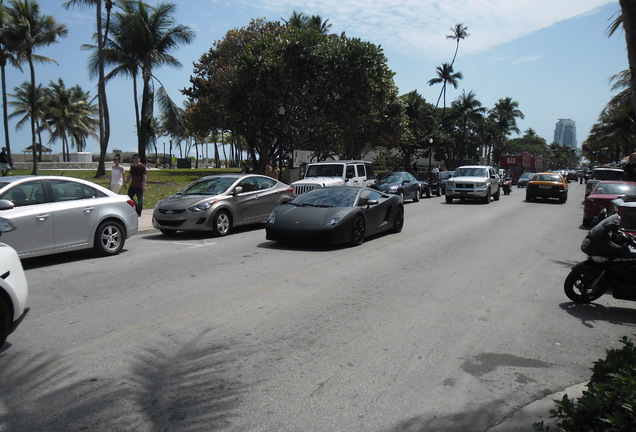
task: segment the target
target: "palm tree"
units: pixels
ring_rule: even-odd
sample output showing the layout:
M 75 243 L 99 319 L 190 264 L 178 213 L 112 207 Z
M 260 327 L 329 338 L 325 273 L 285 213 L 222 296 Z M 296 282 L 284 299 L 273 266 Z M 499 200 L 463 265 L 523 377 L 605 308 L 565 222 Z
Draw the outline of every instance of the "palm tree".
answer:
M 513 101 L 510 97 L 499 99 L 499 100 L 489 112 L 489 116 L 494 122 L 496 128 L 497 138 L 495 142 L 494 160 L 499 160 L 504 141 L 511 132 L 519 133 L 516 120 L 518 118 L 522 119 L 526 116 L 519 109 L 519 105 L 517 101 Z
M 189 27 L 181 25 L 174 25 L 173 13 L 176 5 L 169 3 L 161 3 L 154 7 L 149 6 L 142 1 L 132 0 L 124 0 L 121 4 L 122 12 L 115 14 L 113 20 L 113 43 L 108 43 L 110 47 L 120 47 L 126 50 L 121 56 L 130 70 L 132 59 L 136 62 L 140 72 L 143 86 L 138 127 L 138 152 L 142 161 L 145 161 L 146 149 L 150 147 L 155 138 L 155 133 L 152 126 L 153 122 L 154 100 L 153 70 L 160 66 L 182 67 L 181 63 L 169 53 L 183 43 L 190 43 L 194 37 L 194 33 Z
M 298 29 L 305 28 L 316 30 L 322 34 L 327 34 L 330 28 L 331 28 L 331 24 L 326 20 L 323 21 L 319 15 L 308 16 L 301 12 L 300 13 L 293 11 L 292 15 L 287 21 L 283 20 L 287 26 Z
M 68 29 L 62 24 L 58 24 L 52 16 L 40 14 L 39 4 L 34 0 L 11 0 L 11 8 L 9 12 L 15 27 L 14 35 L 20 37 L 21 41 L 16 43 L 16 50 L 19 56 L 25 58 L 29 65 L 31 88 L 31 92 L 29 100 L 32 114 L 36 112 L 36 100 L 35 93 L 36 83 L 34 61 L 53 61 L 45 57 L 37 56 L 34 51 L 56 42 L 58 38 L 67 35 Z M 36 115 L 30 115 L 33 152 L 33 158 L 32 175 L 38 175 L 38 167 L 36 155 Z
M 456 155 L 460 164 L 464 155 L 467 154 L 468 139 L 472 132 L 476 129 L 483 118 L 486 109 L 476 97 L 476 95 L 471 91 L 466 94 L 465 89 L 460 96 L 452 104 L 453 112 L 450 117 L 457 125 L 459 133 L 458 142 L 458 150 Z
M 17 49 L 16 44 L 20 39 L 14 34 L 15 30 L 8 8 L 3 4 L 3 0 L 0 0 L 0 75 L 2 91 L 3 120 L 5 140 L 5 145 L 10 162 L 11 160 L 11 149 L 9 133 L 8 112 L 8 107 L 6 83 L 6 66 L 8 62 L 22 71 L 20 64 L 21 60 L 17 57 L 19 53 Z
M 8 106 L 12 107 L 13 111 L 8 115 L 8 119 L 18 118 L 16 125 L 16 131 L 30 123 L 33 116 L 35 118 L 36 131 L 38 132 L 38 139 L 39 149 L 41 150 L 42 140 L 40 134 L 40 125 L 43 119 L 41 109 L 35 109 L 35 116 L 32 115 L 32 110 L 31 97 L 34 92 L 37 107 L 38 107 L 43 96 L 43 87 L 39 84 L 33 92 L 30 82 L 25 81 L 18 87 L 14 87 L 14 93 L 8 95 L 13 99 L 8 102 Z M 39 158 L 41 160 L 41 152 Z
M 448 39 L 452 39 L 456 40 L 456 47 L 454 55 L 450 65 L 453 66 L 458 52 L 460 40 L 462 40 L 469 36 L 467 32 L 467 27 L 460 23 L 455 25 L 456 26 L 450 29 L 454 33 L 445 37 Z
M 441 83 L 443 84 L 441 91 L 435 106 L 436 108 L 439 106 L 439 102 L 443 95 L 444 100 L 443 109 L 443 113 L 445 112 L 446 104 L 446 94 L 447 84 L 449 84 L 456 88 L 458 87 L 458 81 L 464 77 L 460 72 L 454 72 L 453 65 L 444 62 L 441 66 L 436 67 L 438 77 L 428 80 L 429 87 L 430 86 Z
M 83 151 L 88 136 L 98 137 L 95 132 L 99 125 L 99 120 L 95 118 L 98 113 L 98 108 L 90 102 L 90 94 L 84 91 L 77 85 L 70 88 L 66 87 L 62 79 L 59 79 L 57 83 L 53 82 L 43 91 L 42 103 L 44 114 L 44 122 L 41 127 L 50 133 L 49 144 L 58 139 L 62 139 L 62 149 L 64 160 L 68 162 L 68 156 L 70 152 L 70 147 L 76 146 L 78 151 Z M 71 141 L 69 146 L 69 137 Z
M 622 23 L 625 33 L 627 49 L 629 68 L 632 71 L 636 70 L 636 2 L 632 0 L 619 0 L 622 13 L 620 19 Z M 631 90 L 633 103 L 636 107 L 636 72 L 631 75 Z
M 95 6 L 96 12 L 96 23 L 97 31 L 96 35 L 97 43 L 97 63 L 96 67 L 98 79 L 98 86 L 99 134 L 100 152 L 96 178 L 105 174 L 105 157 L 108 146 L 110 134 L 110 120 L 105 83 L 106 83 L 105 76 L 103 51 L 105 42 L 108 38 L 110 23 L 111 12 L 114 4 L 114 0 L 70 0 L 65 3 L 66 8 L 77 5 Z M 106 20 L 105 24 L 102 23 L 102 2 L 106 10 Z

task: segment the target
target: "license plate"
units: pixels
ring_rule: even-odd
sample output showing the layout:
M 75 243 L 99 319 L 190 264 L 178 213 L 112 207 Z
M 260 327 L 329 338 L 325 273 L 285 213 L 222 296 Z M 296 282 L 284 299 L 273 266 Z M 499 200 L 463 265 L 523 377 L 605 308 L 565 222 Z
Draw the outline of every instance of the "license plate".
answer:
M 552 187 L 548 185 L 540 185 L 540 188 L 543 189 L 549 189 Z

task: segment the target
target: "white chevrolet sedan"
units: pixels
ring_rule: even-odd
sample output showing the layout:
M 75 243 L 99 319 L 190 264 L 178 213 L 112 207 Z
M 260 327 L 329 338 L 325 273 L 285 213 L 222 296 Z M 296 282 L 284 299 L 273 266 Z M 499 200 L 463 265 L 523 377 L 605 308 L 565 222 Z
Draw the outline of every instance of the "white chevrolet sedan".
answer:
M 10 220 L 18 229 L 4 234 L 2 241 L 16 250 L 20 258 L 32 257 L 88 248 L 92 248 L 100 255 L 113 255 L 121 252 L 126 239 L 136 234 L 138 230 L 138 218 L 135 208 L 135 203 L 125 195 L 118 195 L 105 188 L 85 180 L 59 176 L 8 176 L 0 178 L 0 216 Z

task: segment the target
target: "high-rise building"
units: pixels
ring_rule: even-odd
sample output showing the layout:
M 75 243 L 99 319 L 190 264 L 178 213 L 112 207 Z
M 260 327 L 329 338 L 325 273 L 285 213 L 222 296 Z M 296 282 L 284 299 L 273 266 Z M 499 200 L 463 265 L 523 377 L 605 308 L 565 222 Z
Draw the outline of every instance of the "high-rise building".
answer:
M 575 121 L 571 119 L 559 119 L 556 125 L 554 135 L 554 142 L 562 146 L 567 146 L 573 148 L 577 148 L 576 132 Z

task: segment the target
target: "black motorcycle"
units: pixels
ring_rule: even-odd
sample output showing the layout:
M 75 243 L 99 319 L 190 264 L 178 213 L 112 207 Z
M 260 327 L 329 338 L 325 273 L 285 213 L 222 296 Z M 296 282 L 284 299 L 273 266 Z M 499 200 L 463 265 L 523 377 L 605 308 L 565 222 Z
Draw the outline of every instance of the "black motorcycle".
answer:
M 508 195 L 511 193 L 512 183 L 512 179 L 508 177 L 506 178 L 504 178 L 502 184 L 502 189 L 504 193 L 504 195 Z
M 636 301 L 636 240 L 630 235 L 626 234 L 620 225 L 620 217 L 615 214 L 605 219 L 589 231 L 581 246 L 581 250 L 588 256 L 587 260 L 575 265 L 565 280 L 564 287 L 565 293 L 570 300 L 577 303 L 588 303 L 597 299 L 610 289 L 614 298 Z

